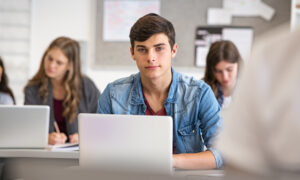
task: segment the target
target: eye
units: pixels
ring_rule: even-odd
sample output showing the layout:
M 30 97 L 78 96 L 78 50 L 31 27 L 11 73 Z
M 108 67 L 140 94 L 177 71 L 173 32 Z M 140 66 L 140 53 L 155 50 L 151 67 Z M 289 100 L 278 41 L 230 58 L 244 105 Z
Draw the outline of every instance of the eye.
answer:
M 215 68 L 214 72 L 218 74 L 222 73 L 222 71 L 220 70 L 216 70 Z
M 50 56 L 48 56 L 47 60 L 48 58 L 48 61 L 52 62 L 53 60 L 54 59 Z
M 57 60 L 57 65 L 62 65 L 63 63 L 64 62 L 58 61 Z
M 137 51 L 141 53 L 146 53 L 148 51 L 144 48 L 137 48 Z
M 155 51 L 161 51 L 165 48 L 159 46 L 159 47 L 154 48 L 157 50 Z
M 233 69 L 232 68 L 228 68 L 227 71 L 228 72 L 232 72 Z

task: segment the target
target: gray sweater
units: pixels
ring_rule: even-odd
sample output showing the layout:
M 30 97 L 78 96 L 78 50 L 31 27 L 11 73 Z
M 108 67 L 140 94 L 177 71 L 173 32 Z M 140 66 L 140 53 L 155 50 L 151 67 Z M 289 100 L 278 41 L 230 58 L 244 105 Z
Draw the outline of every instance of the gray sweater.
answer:
M 100 96 L 100 92 L 95 85 L 92 80 L 85 76 L 83 76 L 82 81 L 82 98 L 80 99 L 78 113 L 96 113 L 97 109 L 97 103 L 98 99 Z M 26 88 L 25 91 L 25 99 L 24 104 L 27 105 L 31 104 L 32 105 L 49 105 L 50 109 L 50 116 L 49 133 L 54 132 L 54 117 L 53 100 L 52 87 L 51 83 L 48 83 L 48 90 L 49 94 L 46 103 L 43 103 L 43 99 L 38 98 L 38 92 L 39 86 L 31 86 Z M 67 121 L 66 122 L 67 133 L 70 135 L 71 134 L 78 133 L 78 118 L 76 117 L 72 124 Z

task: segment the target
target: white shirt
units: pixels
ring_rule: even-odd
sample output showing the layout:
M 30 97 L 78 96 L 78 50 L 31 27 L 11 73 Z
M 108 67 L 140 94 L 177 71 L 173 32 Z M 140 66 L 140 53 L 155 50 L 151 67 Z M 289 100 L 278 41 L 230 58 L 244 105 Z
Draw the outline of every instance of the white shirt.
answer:
M 219 137 L 217 143 L 217 147 L 223 155 L 225 162 L 245 171 L 257 173 L 271 173 L 277 170 L 287 171 L 296 171 L 300 172 L 300 74 L 300 28 L 297 32 L 289 33 L 288 32 L 271 34 L 265 39 L 258 43 L 251 58 L 245 66 L 245 70 L 235 95 L 235 99 L 231 104 L 230 108 L 224 112 L 224 128 Z
M 13 105 L 14 103 L 12 98 L 9 94 L 2 92 L 0 92 L 0 106 L 1 104 L 4 105 Z
M 223 100 L 222 109 L 224 109 L 228 108 L 232 100 L 232 97 L 231 96 L 227 96 L 225 97 L 224 95 Z

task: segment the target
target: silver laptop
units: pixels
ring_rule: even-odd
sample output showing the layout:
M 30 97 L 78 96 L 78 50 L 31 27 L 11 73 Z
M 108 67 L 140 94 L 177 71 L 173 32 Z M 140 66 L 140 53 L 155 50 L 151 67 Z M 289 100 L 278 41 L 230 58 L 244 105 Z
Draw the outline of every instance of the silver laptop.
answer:
M 164 116 L 152 116 L 130 115 L 119 115 L 93 114 L 81 113 L 79 116 L 79 141 L 80 155 L 79 162 L 82 167 L 101 168 L 105 170 L 129 171 L 164 174 L 172 174 L 172 141 L 173 137 L 172 132 L 173 128 L 172 117 Z
M 0 148 L 45 148 L 48 143 L 49 121 L 49 107 L 47 106 L 30 105 L 20 106 L 16 106 L 0 105 Z

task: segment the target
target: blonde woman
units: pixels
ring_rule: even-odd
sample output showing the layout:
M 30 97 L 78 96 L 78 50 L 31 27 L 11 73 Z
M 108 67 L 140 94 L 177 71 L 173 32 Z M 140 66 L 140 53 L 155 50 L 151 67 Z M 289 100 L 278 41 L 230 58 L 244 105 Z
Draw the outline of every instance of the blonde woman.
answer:
M 46 50 L 44 54 L 38 71 L 31 80 L 27 83 L 24 90 L 25 94 L 25 104 L 48 105 L 50 106 L 50 119 L 48 144 L 61 144 L 67 142 L 74 143 L 78 143 L 78 121 L 77 117 L 78 113 L 95 113 L 97 109 L 97 100 L 100 96 L 100 92 L 92 81 L 87 77 L 82 75 L 80 65 L 79 43 L 74 40 L 67 37 L 59 37 L 52 42 Z M 55 124 L 57 124 L 58 128 L 55 128 Z

